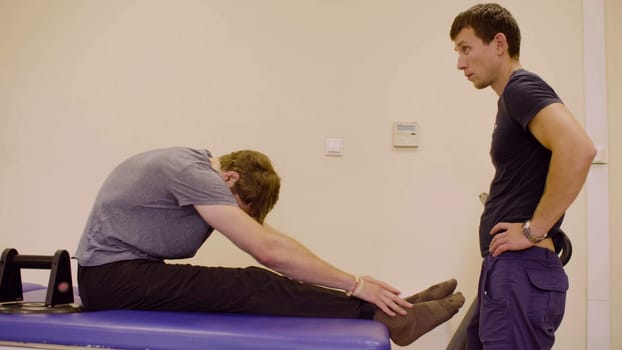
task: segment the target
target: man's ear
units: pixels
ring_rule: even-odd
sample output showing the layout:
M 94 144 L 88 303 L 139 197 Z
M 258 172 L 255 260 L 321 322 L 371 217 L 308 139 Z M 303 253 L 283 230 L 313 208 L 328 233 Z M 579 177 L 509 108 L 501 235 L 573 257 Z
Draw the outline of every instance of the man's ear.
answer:
M 498 55 L 503 55 L 509 49 L 506 36 L 502 33 L 497 33 L 494 37 L 493 39 L 496 51 Z
M 232 171 L 226 171 L 222 173 L 222 177 L 225 182 L 228 186 L 230 189 L 239 179 L 240 177 L 238 172 L 230 170 Z

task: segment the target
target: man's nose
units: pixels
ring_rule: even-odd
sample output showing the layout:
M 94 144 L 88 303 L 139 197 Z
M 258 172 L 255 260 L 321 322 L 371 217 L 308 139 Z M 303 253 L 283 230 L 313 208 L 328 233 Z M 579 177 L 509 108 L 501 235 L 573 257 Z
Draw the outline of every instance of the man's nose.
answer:
M 457 62 L 457 66 L 456 66 L 458 70 L 463 70 L 467 67 L 466 62 L 464 58 L 459 56 Z

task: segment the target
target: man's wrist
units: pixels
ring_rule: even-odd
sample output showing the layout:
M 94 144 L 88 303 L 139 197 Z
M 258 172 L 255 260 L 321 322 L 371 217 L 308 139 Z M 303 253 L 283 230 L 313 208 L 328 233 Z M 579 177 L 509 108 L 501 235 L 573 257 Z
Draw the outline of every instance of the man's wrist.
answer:
M 530 220 L 526 220 L 523 224 L 522 228 L 522 232 L 525 237 L 532 243 L 535 244 L 539 243 L 545 239 L 547 238 L 547 233 L 546 233 L 542 236 L 532 233 L 531 228 L 531 222 Z
M 346 290 L 345 293 L 348 296 L 356 296 L 362 289 L 364 284 L 364 280 L 359 276 L 356 276 L 355 279 L 354 285 L 350 290 Z

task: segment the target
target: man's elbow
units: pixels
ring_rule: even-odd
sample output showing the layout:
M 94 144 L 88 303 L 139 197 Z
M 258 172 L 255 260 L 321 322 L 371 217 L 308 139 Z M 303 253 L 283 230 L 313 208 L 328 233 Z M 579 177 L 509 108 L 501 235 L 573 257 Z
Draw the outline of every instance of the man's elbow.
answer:
M 256 251 L 253 255 L 256 261 L 262 265 L 271 269 L 278 269 L 281 265 L 283 261 L 283 255 L 278 253 L 279 249 L 274 244 L 268 244 L 262 247 Z
M 582 153 L 581 160 L 588 166 L 592 163 L 596 156 L 598 151 L 595 145 L 591 142 L 588 142 L 582 149 Z
M 587 171 L 588 170 L 597 154 L 597 149 L 593 142 L 589 138 L 585 137 L 586 138 L 579 138 L 572 140 L 566 140 L 566 142 L 560 145 L 560 152 L 565 154 L 564 158 L 569 162 L 571 162 L 574 166 Z
M 261 253 L 256 253 L 254 256 L 255 260 L 262 265 L 267 267 L 270 268 L 275 264 L 275 259 L 273 255 L 268 252 L 259 252 Z

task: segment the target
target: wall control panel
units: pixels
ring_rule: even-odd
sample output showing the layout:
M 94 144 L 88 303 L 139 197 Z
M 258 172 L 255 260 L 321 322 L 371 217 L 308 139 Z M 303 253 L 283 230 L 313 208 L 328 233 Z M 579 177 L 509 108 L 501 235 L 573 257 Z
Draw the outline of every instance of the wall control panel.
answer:
M 392 138 L 394 147 L 419 147 L 419 127 L 417 122 L 394 122 L 393 127 Z

